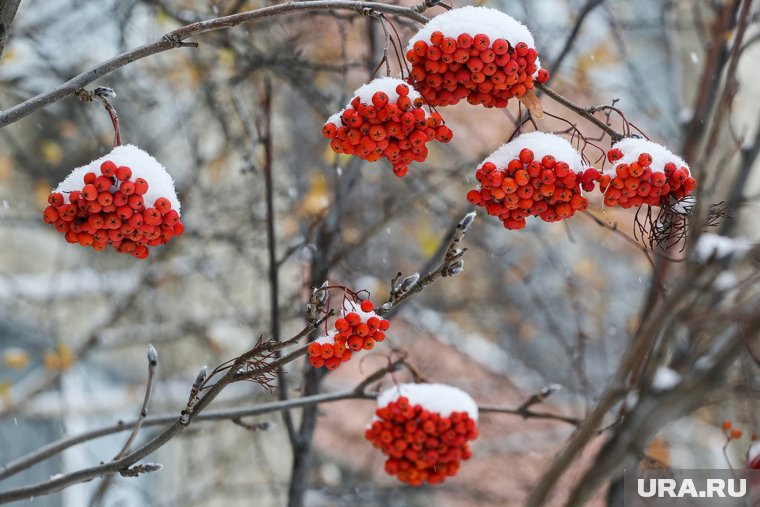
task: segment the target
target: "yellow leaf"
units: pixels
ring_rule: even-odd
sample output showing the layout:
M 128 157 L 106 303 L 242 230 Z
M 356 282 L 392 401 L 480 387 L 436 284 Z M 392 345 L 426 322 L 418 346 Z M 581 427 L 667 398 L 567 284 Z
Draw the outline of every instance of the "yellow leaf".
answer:
M 168 23 L 173 22 L 173 19 L 166 13 L 162 10 L 158 10 L 155 15 L 155 20 L 157 24 L 164 24 Z
M 313 171 L 310 177 L 310 181 L 309 188 L 304 197 L 298 212 L 303 215 L 312 216 L 321 214 L 330 205 L 330 193 L 328 185 L 323 175 Z
M 61 362 L 59 357 L 57 353 L 53 351 L 48 351 L 43 354 L 43 364 L 45 368 L 51 371 L 59 371 L 61 368 Z
M 232 49 L 226 48 L 222 48 L 217 51 L 218 56 L 217 63 L 224 65 L 229 68 L 233 68 L 235 64 L 235 54 Z
M 5 350 L 3 354 L 3 362 L 7 367 L 15 369 L 23 369 L 29 366 L 30 359 L 28 353 L 21 348 L 13 347 Z
M 64 120 L 59 123 L 58 128 L 59 132 L 61 136 L 67 139 L 77 139 L 80 135 L 80 131 L 78 127 L 73 121 Z
M 59 144 L 54 141 L 50 140 L 46 140 L 41 143 L 40 149 L 41 153 L 44 160 L 50 165 L 55 165 L 59 164 L 63 160 L 64 152 L 62 148 Z
M 645 458 L 641 464 L 643 469 L 658 469 L 669 468 L 671 462 L 668 442 L 661 438 L 655 436 L 649 445 L 645 454 Z
M 4 155 L 0 155 L 0 182 L 8 182 L 12 173 L 13 167 L 13 160 L 11 156 L 7 154 L 2 154 Z
M 336 163 L 337 159 L 337 155 L 331 148 L 328 143 L 328 145 L 326 145 L 325 150 L 323 156 L 323 160 L 326 164 L 330 165 L 334 165 Z
M 34 190 L 35 201 L 39 208 L 46 207 L 48 204 L 48 198 L 52 190 L 49 183 L 43 180 L 37 180 L 35 183 L 35 192 Z
M 48 370 L 55 371 L 63 371 L 69 368 L 74 364 L 75 356 L 69 347 L 64 344 L 59 344 L 56 351 L 47 351 L 43 356 L 43 364 Z
M 16 57 L 16 51 L 11 47 L 5 50 L 2 57 L 1 63 L 7 63 L 15 59 Z
M 65 344 L 59 344 L 58 349 L 58 354 L 60 359 L 61 365 L 61 369 L 65 370 L 69 368 L 74 364 L 75 358 L 73 351 Z
M 11 404 L 11 389 L 12 385 L 10 381 L 6 380 L 2 380 L 0 383 L 0 398 L 4 401 L 5 405 L 10 406 Z
M 533 89 L 529 89 L 524 95 L 519 97 L 518 99 L 530 112 L 534 119 L 539 119 L 539 120 L 544 118 L 543 108 L 540 99 L 536 95 Z
M 415 235 L 418 241 L 423 257 L 431 257 L 437 250 L 440 245 L 440 237 L 432 232 L 429 228 L 425 227 L 418 230 Z

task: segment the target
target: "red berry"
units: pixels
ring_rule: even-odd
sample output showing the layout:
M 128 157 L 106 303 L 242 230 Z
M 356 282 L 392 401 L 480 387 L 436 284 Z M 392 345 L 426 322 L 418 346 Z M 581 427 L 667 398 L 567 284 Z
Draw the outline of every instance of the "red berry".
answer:
M 81 196 L 88 201 L 93 201 L 97 199 L 99 194 L 97 189 L 94 184 L 88 184 L 83 187 L 81 192 Z
M 110 177 L 114 176 L 117 170 L 117 165 L 113 162 L 109 160 L 105 160 L 100 166 L 101 172 L 104 176 Z
M 147 192 L 149 187 L 148 183 L 145 179 L 141 178 L 137 178 L 134 182 L 135 188 L 135 193 L 138 195 L 143 195 Z
M 55 192 L 50 194 L 48 198 L 48 203 L 52 206 L 61 207 L 64 203 L 64 198 L 62 194 L 58 192 Z
M 372 102 L 376 107 L 381 108 L 385 107 L 388 103 L 389 99 L 388 95 L 385 92 L 379 91 L 373 94 L 372 98 Z
M 162 217 L 161 213 L 158 209 L 154 208 L 147 208 L 143 213 L 143 218 L 145 223 L 149 225 L 159 225 L 162 221 Z
M 118 180 L 122 181 L 126 181 L 130 179 L 132 175 L 132 171 L 129 167 L 125 166 L 119 166 L 116 171 L 115 175 Z
M 322 131 L 323 135 L 328 138 L 335 138 L 338 129 L 337 128 L 333 123 L 327 123 L 323 126 Z
M 130 181 L 125 181 L 120 184 L 119 191 L 125 196 L 129 196 L 135 193 L 136 188 L 134 183 Z
M 166 197 L 161 197 L 155 200 L 154 207 L 157 209 L 163 214 L 165 214 L 171 210 L 171 203 Z

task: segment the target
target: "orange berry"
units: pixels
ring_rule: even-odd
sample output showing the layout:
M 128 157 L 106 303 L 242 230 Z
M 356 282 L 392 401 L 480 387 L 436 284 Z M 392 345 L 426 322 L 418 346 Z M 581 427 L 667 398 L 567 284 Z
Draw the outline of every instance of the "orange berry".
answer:
M 121 181 L 126 181 L 130 179 L 132 175 L 132 169 L 126 166 L 119 166 L 115 173 L 116 178 Z
M 345 315 L 345 319 L 348 324 L 353 327 L 357 325 L 361 322 L 361 318 L 357 313 L 353 312 L 349 312 L 349 313 Z
M 309 344 L 308 348 L 308 352 L 310 356 L 321 356 L 321 344 L 316 342 L 313 342 Z
M 101 172 L 104 176 L 111 177 L 115 175 L 117 170 L 117 165 L 113 162 L 109 160 L 105 160 L 100 166 Z

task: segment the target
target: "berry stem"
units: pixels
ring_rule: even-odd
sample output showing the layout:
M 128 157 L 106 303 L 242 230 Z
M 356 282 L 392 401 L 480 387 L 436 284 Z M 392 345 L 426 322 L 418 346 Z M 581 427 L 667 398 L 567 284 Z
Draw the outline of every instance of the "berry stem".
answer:
M 113 125 L 114 131 L 114 136 L 113 147 L 121 146 L 122 143 L 119 125 L 119 117 L 115 109 L 112 105 L 104 96 L 100 95 L 96 95 L 103 105 L 108 113 L 111 119 Z
M 609 135 L 613 144 L 624 138 L 625 136 L 595 116 L 590 108 L 585 108 L 571 101 L 548 87 L 544 84 L 536 82 L 534 86 L 542 91 L 551 98 L 597 126 Z

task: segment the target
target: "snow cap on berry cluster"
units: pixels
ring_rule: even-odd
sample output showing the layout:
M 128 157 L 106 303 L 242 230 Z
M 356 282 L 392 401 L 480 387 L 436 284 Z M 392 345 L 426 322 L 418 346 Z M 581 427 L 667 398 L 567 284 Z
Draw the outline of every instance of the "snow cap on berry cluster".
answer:
M 317 338 L 312 342 L 321 344 L 319 345 L 326 344 L 335 344 L 335 336 L 339 333 L 334 330 L 329 332 L 325 335 Z
M 360 304 L 348 302 L 344 306 L 341 313 L 344 318 L 347 314 L 352 312 L 358 314 L 362 322 L 367 322 L 369 318 L 374 317 L 382 319 L 375 311 L 374 309 L 368 312 L 366 312 L 362 309 Z
M 553 134 L 536 131 L 522 134 L 497 149 L 482 162 L 479 167 L 488 162 L 492 163 L 499 168 L 505 168 L 513 159 L 519 159 L 519 154 L 522 149 L 526 148 L 532 151 L 536 160 L 540 160 L 547 155 L 553 155 L 556 160 L 566 162 L 572 171 L 578 173 L 583 171 L 583 162 L 580 155 L 566 139 Z
M 407 51 L 411 50 L 417 41 L 428 42 L 433 32 L 439 31 L 445 35 L 454 38 L 464 33 L 474 36 L 478 34 L 487 35 L 491 41 L 501 38 L 509 42 L 514 47 L 517 43 L 522 42 L 535 49 L 535 41 L 529 29 L 525 25 L 503 12 L 492 8 L 484 7 L 467 6 L 449 10 L 433 18 L 418 31 L 410 40 L 407 47 Z M 536 68 L 541 69 L 539 60 L 536 60 Z
M 641 138 L 628 137 L 623 139 L 612 146 L 612 149 L 619 149 L 623 156 L 619 159 L 615 161 L 613 165 L 606 168 L 604 172 L 613 175 L 615 174 L 615 166 L 622 164 L 630 164 L 638 161 L 639 154 L 646 153 L 652 157 L 652 162 L 649 168 L 654 172 L 664 172 L 665 164 L 672 163 L 679 169 L 683 167 L 689 170 L 689 167 L 683 159 L 674 154 L 665 147 L 657 143 Z
M 82 190 L 84 176 L 89 172 L 100 174 L 100 165 L 107 160 L 114 162 L 117 166 L 128 166 L 132 171 L 132 179 L 143 178 L 148 182 L 149 187 L 143 198 L 148 206 L 152 206 L 156 199 L 164 197 L 170 201 L 172 209 L 180 213 L 180 203 L 177 197 L 172 177 L 160 163 L 152 156 L 134 145 L 129 144 L 115 147 L 111 152 L 83 166 L 74 169 L 58 186 L 54 191 L 63 194 L 64 202 L 69 203 L 69 192 Z
M 438 414 L 442 417 L 448 417 L 454 412 L 466 412 L 471 419 L 478 421 L 478 408 L 476 402 L 464 391 L 455 387 L 443 384 L 400 384 L 383 391 L 377 398 L 377 407 L 384 407 L 401 397 L 407 397 L 411 406 L 418 405 L 429 412 Z
M 373 95 L 377 92 L 384 92 L 388 97 L 390 103 L 396 103 L 400 96 L 396 90 L 398 85 L 403 84 L 407 86 L 409 90 L 408 97 L 412 102 L 421 96 L 419 92 L 402 79 L 389 77 L 381 77 L 374 79 L 355 90 L 351 100 L 358 96 L 361 102 L 367 105 L 371 105 Z M 331 123 L 338 126 L 342 125 L 341 118 L 342 113 L 347 109 L 353 107 L 349 104 L 341 110 L 328 118 L 325 124 Z

